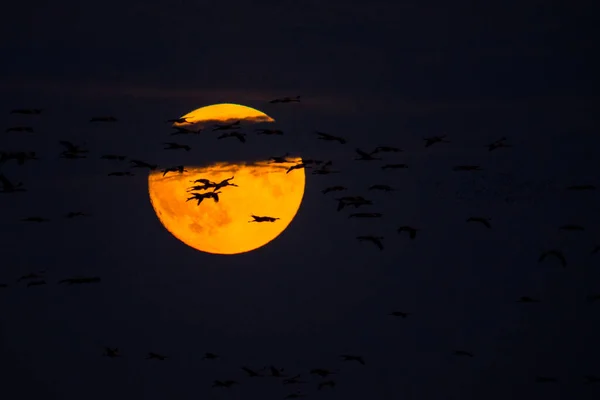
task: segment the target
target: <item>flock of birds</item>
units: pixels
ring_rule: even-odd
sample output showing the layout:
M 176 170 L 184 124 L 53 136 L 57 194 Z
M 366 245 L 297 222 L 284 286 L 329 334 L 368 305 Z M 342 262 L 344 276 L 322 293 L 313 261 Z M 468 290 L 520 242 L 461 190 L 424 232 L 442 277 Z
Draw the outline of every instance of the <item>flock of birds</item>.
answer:
M 318 367 L 302 373 L 289 373 L 283 369 L 271 365 L 263 368 L 252 368 L 242 365 L 241 370 L 250 378 L 269 377 L 279 379 L 283 385 L 299 385 L 309 382 L 302 377 L 313 375 L 321 380 L 315 383 L 317 390 L 334 388 L 336 384 L 335 376 L 340 371 Z M 242 120 L 215 125 L 211 127 L 195 127 L 184 118 L 175 118 L 165 121 L 173 124 L 174 131 L 170 136 L 198 135 L 208 130 L 218 133 L 217 140 L 234 139 L 246 144 L 247 133 L 242 132 Z M 347 218 L 380 219 L 383 215 L 377 212 L 358 212 L 358 208 L 374 205 L 374 201 L 361 194 L 344 195 L 349 189 L 342 185 L 331 185 L 322 189 L 322 195 L 336 194 L 337 211 L 353 209 Z M 237 187 L 233 177 L 217 182 L 202 178 L 192 181 L 185 201 L 194 201 L 199 207 L 206 199 L 218 202 L 222 188 Z M 19 165 L 39 159 L 34 151 L 0 151 L 0 194 L 14 194 L 28 191 L 24 184 L 10 179 L 1 172 L 2 165 L 12 160 Z M 334 169 L 334 162 L 330 160 L 302 159 L 298 161 L 291 161 L 288 154 L 269 158 L 271 163 L 284 165 L 288 174 L 300 169 L 311 170 L 313 175 L 335 175 L 341 171 Z M 103 154 L 101 159 L 123 162 L 129 160 L 130 168 L 112 171 L 107 175 L 117 177 L 132 176 L 135 169 L 154 171 L 160 168 L 157 164 L 117 154 Z M 383 154 L 403 152 L 401 148 L 389 146 L 378 146 L 369 151 L 355 147 L 356 161 L 367 162 L 384 161 Z M 58 157 L 71 160 L 88 158 L 89 150 L 83 145 L 75 144 L 69 141 L 59 140 L 63 150 Z M 23 284 L 27 287 L 45 285 L 48 281 L 43 270 L 21 276 L 17 280 L 17 284 Z M 569 264 L 562 249 L 550 248 L 539 255 L 539 263 L 553 258 L 564 268 Z M 58 284 L 74 285 L 100 283 L 102 278 L 95 276 L 84 277 L 76 276 L 58 280 Z M 346 138 L 315 130 L 314 134 L 317 140 L 336 142 L 342 147 L 349 142 Z M 384 236 L 360 235 L 355 240 L 370 243 L 380 250 L 384 250 Z M 465 222 L 479 224 L 486 229 L 493 229 L 490 216 L 474 215 L 465 218 Z M 403 225 L 397 227 L 398 235 L 406 234 L 411 241 L 417 239 L 420 227 Z M 450 142 L 446 135 L 423 138 L 425 148 L 443 145 Z M 489 152 L 512 148 L 507 138 L 503 137 L 485 146 Z M 249 223 L 277 223 L 278 216 L 251 215 Z M 214 388 L 230 388 L 240 383 L 238 379 L 220 379 L 213 382 Z M 187 173 L 183 165 L 162 166 L 162 175 Z M 482 170 L 481 165 L 456 165 L 452 169 L 457 172 L 474 173 Z M 190 151 L 192 146 L 175 142 L 164 142 L 164 149 Z M 381 170 L 404 170 L 410 167 L 405 163 L 384 163 L 380 166 Z M 359 355 L 344 354 L 340 356 L 343 361 L 366 365 L 365 359 Z M 29 116 L 42 115 L 42 109 L 15 109 L 10 113 Z M 6 132 L 33 133 L 34 127 L 27 125 L 7 127 Z M 90 123 L 115 123 L 119 120 L 113 116 L 97 116 L 90 119 Z M 369 186 L 368 191 L 392 193 L 396 188 L 383 184 Z M 580 184 L 564 188 L 569 191 L 594 191 L 596 187 L 590 184 Z M 119 348 L 106 347 L 103 355 L 109 358 L 119 358 L 123 356 Z M 257 135 L 285 135 L 281 129 L 255 129 Z M 166 361 L 170 356 L 155 352 L 148 352 L 146 359 L 156 361 Z M 271 104 L 300 102 L 300 96 L 272 99 Z M 542 383 L 558 382 L 558 376 L 536 376 L 535 381 Z M 565 224 L 558 228 L 567 231 L 583 231 L 584 227 L 574 224 Z M 27 216 L 20 221 L 40 223 L 50 219 L 39 216 Z M 462 357 L 475 357 L 474 353 L 464 349 L 455 349 L 452 354 Z M 411 313 L 404 311 L 391 311 L 389 317 L 408 319 Z M 524 295 L 515 301 L 522 303 L 537 303 L 539 299 Z M 287 394 L 286 399 L 305 397 L 307 392 L 298 390 Z M 64 218 L 77 218 L 91 215 L 80 211 L 71 211 Z M 600 376 L 589 375 L 583 377 L 586 383 L 600 383 Z M 218 360 L 219 355 L 208 352 L 203 357 L 207 360 Z M 600 301 L 600 293 L 588 297 L 589 301 Z M 591 255 L 600 253 L 600 244 L 591 249 Z M 0 288 L 8 288 L 9 284 L 1 283 Z

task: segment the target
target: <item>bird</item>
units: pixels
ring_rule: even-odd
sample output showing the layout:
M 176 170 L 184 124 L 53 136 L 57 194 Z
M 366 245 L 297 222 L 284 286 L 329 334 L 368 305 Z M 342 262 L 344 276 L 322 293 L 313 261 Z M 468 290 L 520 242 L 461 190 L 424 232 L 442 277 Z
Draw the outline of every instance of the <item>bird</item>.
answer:
M 468 351 L 462 350 L 455 350 L 454 353 L 454 355 L 459 356 L 474 357 L 474 354 Z
M 267 368 L 264 368 L 269 370 L 270 374 L 271 377 L 275 377 L 278 378 L 282 377 L 286 377 L 287 376 L 283 373 L 285 369 L 281 368 L 277 368 L 271 365 Z
M 408 232 L 410 239 L 415 239 L 416 237 L 417 232 L 419 229 L 409 226 L 402 226 L 397 229 L 397 233 Z
M 299 379 L 301 375 L 296 375 L 292 377 L 284 379 L 282 382 L 284 385 L 293 384 L 302 384 L 307 382 L 303 381 L 302 381 Z
M 596 376 L 588 375 L 586 376 L 584 376 L 584 378 L 586 381 L 585 383 L 587 384 L 600 383 L 600 377 Z
M 182 174 L 189 171 L 185 170 L 183 165 L 179 165 L 177 166 L 169 167 L 162 170 L 164 176 L 169 172 L 175 172 L 181 174 Z
M 305 395 L 298 391 L 299 392 L 289 394 L 284 397 L 284 399 L 293 399 L 297 398 L 306 397 L 306 395 Z
M 221 381 L 219 380 L 215 380 L 213 384 L 213 387 L 216 387 L 229 388 L 236 384 L 240 384 L 236 381 L 230 380 Z
M 260 216 L 252 215 L 250 216 L 254 219 L 251 221 L 247 221 L 250 222 L 259 222 L 257 223 L 264 222 L 276 222 L 274 221 L 281 219 L 268 216 Z
M 318 384 L 318 390 L 321 390 L 327 387 L 335 388 L 336 382 L 332 380 L 325 380 L 327 381 L 323 381 Z
M 380 213 L 374 213 L 370 212 L 368 213 L 353 213 L 349 215 L 349 218 L 378 218 L 382 217 L 382 214 Z
M 229 138 L 230 137 L 237 138 L 240 142 L 245 143 L 246 141 L 245 137 L 246 135 L 247 134 L 235 131 L 233 132 L 228 132 L 224 133 L 217 137 L 217 139 Z
M 204 199 L 211 198 L 213 199 L 215 203 L 219 202 L 219 198 L 218 194 L 222 193 L 220 192 L 207 192 L 203 193 L 192 193 L 192 196 L 187 199 L 186 202 L 192 200 L 197 200 L 197 205 L 200 205 Z
M 543 252 L 540 256 L 537 262 L 541 262 L 549 256 L 553 256 L 559 260 L 563 268 L 566 267 L 567 263 L 566 259 L 564 255 L 560 250 L 552 249 L 553 250 L 548 250 Z
M 120 348 L 115 348 L 105 347 L 104 352 L 104 356 L 111 358 L 121 357 L 121 355 L 119 349 Z
M 116 171 L 118 172 L 112 172 L 106 175 L 111 176 L 134 176 L 134 174 L 128 171 L 124 172 Z
M 237 120 L 237 121 L 231 123 L 225 124 L 216 124 L 214 128 L 213 127 L 213 131 L 226 130 L 235 129 L 239 129 L 240 127 L 241 120 Z
M 35 280 L 37 281 L 32 281 L 28 282 L 26 286 L 28 287 L 44 285 L 46 284 L 46 281 L 44 280 Z
M 214 360 L 218 359 L 219 357 L 218 355 L 210 352 L 206 352 L 203 357 L 203 359 Z
M 271 100 L 268 102 L 272 104 L 281 103 L 300 102 L 300 98 L 301 96 L 297 95 L 299 96 L 292 97 L 288 97 L 276 98 L 272 100 Z
M 547 377 L 537 376 L 536 378 L 536 382 L 541 383 L 554 383 L 558 382 L 558 379 L 554 377 Z
M 582 231 L 585 229 L 582 226 L 573 224 L 567 224 L 559 227 L 560 230 L 573 231 Z
M 453 171 L 480 171 L 483 169 L 479 166 L 475 165 L 458 165 L 454 167 L 453 166 Z
M 500 148 L 507 148 L 512 147 L 512 146 L 505 143 L 506 140 L 508 140 L 504 137 L 503 137 L 493 142 L 488 145 L 487 144 L 488 151 L 492 151 L 497 149 Z
M 391 316 L 397 317 L 406 318 L 410 315 L 410 313 L 398 311 L 394 311 L 389 314 Z
M 112 116 L 99 116 L 97 117 L 92 117 L 90 120 L 90 122 L 116 122 L 118 121 L 117 118 L 116 118 Z
M 2 189 L 0 193 L 10 193 L 25 192 L 26 190 L 27 189 L 23 188 L 23 183 L 21 182 L 16 183 L 16 184 L 11 182 L 5 175 L 0 173 L 0 184 L 2 184 Z
M 363 160 L 367 161 L 376 160 L 381 160 L 381 158 L 373 157 L 374 156 L 370 153 L 368 153 L 358 148 L 356 148 L 355 150 L 357 154 L 358 152 L 359 157 L 354 159 L 357 160 Z
M 310 369 L 310 374 L 317 375 L 322 378 L 326 378 L 328 376 L 332 374 L 336 374 L 336 372 L 321 368 Z
M 339 357 L 343 358 L 343 361 L 355 361 L 363 365 L 365 365 L 365 362 L 363 357 L 362 356 L 352 355 L 342 355 Z
M 126 156 L 120 155 L 106 154 L 108 155 L 103 155 L 99 158 L 103 159 L 110 160 L 115 160 L 124 161 L 126 158 Z
M 84 212 L 79 211 L 73 212 L 73 211 L 66 214 L 65 217 L 66 218 L 72 219 L 72 218 L 84 216 L 89 216 L 91 215 Z
M 144 161 L 133 159 L 131 159 L 130 162 L 132 164 L 131 168 L 147 168 L 150 170 L 155 170 L 158 166 L 155 164 L 150 164 Z
M 537 303 L 540 301 L 538 300 L 528 296 L 523 296 L 518 299 L 517 302 L 522 303 Z
M 347 188 L 343 186 L 333 186 L 325 188 L 321 192 L 324 194 L 337 191 L 343 191 L 347 190 Z
M 203 128 L 201 128 L 194 130 L 184 127 L 172 127 L 177 130 L 176 131 L 169 134 L 172 136 L 176 135 L 193 134 L 199 134 L 202 132 Z
M 181 124 L 188 123 L 187 119 L 189 118 L 187 117 L 178 117 L 180 118 L 175 118 L 166 120 L 167 123 L 176 123 Z
M 308 166 L 304 163 L 299 163 L 289 167 L 286 172 L 286 174 L 287 174 L 296 169 L 300 169 L 305 168 Z
M 13 126 L 15 127 L 10 127 L 6 129 L 6 132 L 21 132 L 34 133 L 34 129 L 32 127 L 26 126 Z
M 87 153 L 90 152 L 86 149 L 84 149 L 80 146 L 76 145 L 69 141 L 64 140 L 60 140 L 59 143 L 60 144 L 66 148 L 65 153 L 76 154 L 80 154 Z
M 97 283 L 101 281 L 101 277 L 92 276 L 94 277 L 77 277 L 64 279 L 58 282 L 59 284 L 66 283 L 70 285 L 77 284 L 93 283 Z
M 382 166 L 381 167 L 382 170 L 391 169 L 408 169 L 408 165 L 406 164 L 386 164 Z
M 249 377 L 263 377 L 263 375 L 247 367 L 241 367 L 242 370 L 246 372 Z
M 273 163 L 286 163 L 290 162 L 287 158 L 288 155 L 289 157 L 289 153 L 286 153 L 286 154 L 282 156 L 278 156 L 270 157 L 269 160 Z
M 442 135 L 440 136 L 435 136 L 427 138 L 424 138 L 425 143 L 425 147 L 429 147 L 436 143 L 449 143 L 449 141 L 445 140 L 445 139 L 447 135 Z
M 36 216 L 31 216 L 33 217 L 29 217 L 21 219 L 21 221 L 26 222 L 36 222 L 38 223 L 47 222 L 51 220 L 42 217 Z
M 595 190 L 596 188 L 596 186 L 595 185 L 585 184 L 583 185 L 575 185 L 567 187 L 567 190 L 578 191 Z
M 146 358 L 146 359 L 150 360 L 150 359 L 162 361 L 166 360 L 168 357 L 157 353 L 151 352 L 149 352 Z
M 213 186 L 213 192 L 214 192 L 224 187 L 231 186 L 235 187 L 239 186 L 235 184 L 230 182 L 230 181 L 234 179 L 234 176 L 233 176 L 230 178 L 225 179 L 218 183 L 215 183 L 211 186 Z
M 43 273 L 46 271 L 41 271 L 38 273 L 29 273 L 18 278 L 16 281 L 18 283 L 24 280 L 42 279 L 44 278 Z
M 336 141 L 340 143 L 341 144 L 346 144 L 347 140 L 344 138 L 337 136 L 336 136 L 322 132 L 317 131 L 315 133 L 318 135 L 318 139 L 328 141 Z
M 385 152 L 402 152 L 403 150 L 399 148 L 395 147 L 387 146 L 378 146 L 373 150 L 372 154 L 380 153 Z
M 14 109 L 10 111 L 10 114 L 14 114 L 33 115 L 38 115 L 42 113 L 42 109 Z
M 256 129 L 255 132 L 260 135 L 282 135 L 285 133 L 281 130 L 275 129 Z
M 173 150 L 182 149 L 188 151 L 192 150 L 190 149 L 192 148 L 188 145 L 184 145 L 173 142 L 163 142 L 163 144 L 167 146 L 167 147 L 162 148 L 165 150 Z
M 383 250 L 383 245 L 382 240 L 384 239 L 383 237 L 375 236 L 367 235 L 369 236 L 357 236 L 356 239 L 360 242 L 367 241 L 371 242 L 377 246 L 380 250 Z
M 477 217 L 471 217 L 467 219 L 466 222 L 478 222 L 484 225 L 485 227 L 490 228 L 491 228 L 491 224 L 490 222 L 491 218 Z
M 338 203 L 337 211 L 340 211 L 347 206 L 351 205 L 357 208 L 364 205 L 373 205 L 372 201 L 366 199 L 361 196 L 346 196 L 344 197 L 335 199 Z
M 368 190 L 378 190 L 388 192 L 394 191 L 394 190 L 391 186 L 387 185 L 380 184 L 376 184 L 369 187 Z

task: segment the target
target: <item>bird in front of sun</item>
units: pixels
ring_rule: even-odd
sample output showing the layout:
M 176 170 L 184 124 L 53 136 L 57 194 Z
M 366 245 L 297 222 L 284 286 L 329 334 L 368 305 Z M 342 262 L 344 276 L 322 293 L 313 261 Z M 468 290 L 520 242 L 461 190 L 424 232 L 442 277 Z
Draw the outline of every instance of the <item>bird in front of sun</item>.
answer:
M 253 220 L 247 222 L 255 222 L 259 223 L 266 222 L 276 222 L 274 221 L 281 219 L 279 218 L 267 216 L 263 216 L 251 215 L 251 218 L 253 218 Z

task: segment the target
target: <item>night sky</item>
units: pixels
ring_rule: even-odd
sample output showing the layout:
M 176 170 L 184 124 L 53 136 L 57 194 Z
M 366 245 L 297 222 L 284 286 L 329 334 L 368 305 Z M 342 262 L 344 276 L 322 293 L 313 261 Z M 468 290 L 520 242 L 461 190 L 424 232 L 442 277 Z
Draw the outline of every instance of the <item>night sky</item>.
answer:
M 495 2 L 403 1 L 222 1 L 218 2 L 166 1 L 43 2 L 35 0 L 4 5 L 0 21 L 0 152 L 35 151 L 40 160 L 2 163 L 0 172 L 14 182 L 23 182 L 28 192 L 1 194 L 0 318 L 0 382 L 5 399 L 281 399 L 298 390 L 311 399 L 596 399 L 600 397 L 600 302 L 589 298 L 600 293 L 600 242 L 599 97 L 594 79 L 600 66 L 594 51 L 600 23 L 591 1 L 559 6 L 543 1 Z M 331 161 L 340 174 L 313 175 L 307 170 L 306 190 L 300 210 L 286 231 L 268 245 L 248 253 L 229 256 L 202 253 L 180 242 L 161 225 L 149 201 L 147 175 L 108 178 L 109 171 L 128 169 L 128 162 L 100 160 L 101 154 L 121 154 L 166 166 L 266 159 L 287 153 Z M 210 133 L 175 140 L 192 146 L 192 152 L 162 150 L 172 130 L 166 121 L 203 106 L 222 102 L 242 104 L 268 113 L 285 135 L 266 137 L 249 134 L 247 143 L 217 139 Z M 356 211 L 383 213 L 381 219 L 348 219 L 353 209 L 336 212 L 335 194 L 320 191 L 334 184 L 349 187 L 343 195 L 362 195 L 374 203 Z M 240 367 L 259 369 L 272 365 L 307 383 L 285 385 L 276 377 L 248 378 Z M 63 160 L 59 139 L 84 144 L 90 151 L 86 160 Z M 381 153 L 382 161 L 354 161 L 356 147 L 370 152 L 377 146 L 398 146 L 403 152 Z M 56 282 L 74 276 L 100 276 L 100 283 L 67 286 Z M 47 285 L 29 287 L 18 277 L 43 270 Z M 347 144 L 317 140 L 315 129 L 346 138 Z M 383 236 L 384 249 L 355 240 L 360 235 Z M 538 263 L 542 251 L 562 250 L 567 267 L 551 256 Z M 414 240 L 396 231 L 402 224 L 420 228 Z M 41 115 L 11 115 L 15 108 L 43 108 Z M 301 95 L 301 103 L 271 104 L 273 98 Z M 338 372 L 324 380 L 308 372 L 317 367 Z M 116 123 L 89 123 L 92 116 L 115 115 Z M 511 147 L 488 151 L 487 145 L 503 137 Z M 212 388 L 214 379 L 240 382 L 231 388 Z M 393 186 L 391 194 L 367 190 L 375 183 Z M 455 165 L 479 165 L 482 171 L 453 172 Z M 449 141 L 426 147 L 424 138 L 440 135 Z M 340 359 L 342 354 L 364 356 L 365 365 Z M 470 217 L 490 217 L 491 229 L 466 219 Z M 103 357 L 105 347 L 118 347 L 123 357 Z M 385 163 L 407 163 L 409 169 L 381 170 Z M 51 219 L 43 224 L 19 221 L 31 215 Z M 4 132 L 8 127 L 33 126 L 34 132 Z M 166 355 L 166 361 L 145 360 L 149 351 Z M 335 379 L 336 387 L 317 390 L 318 382 Z M 65 219 L 70 211 L 85 211 L 89 217 Z M 571 185 L 595 185 L 597 190 L 567 190 Z M 583 226 L 583 232 L 558 229 L 568 223 Z M 220 355 L 218 360 L 202 359 L 206 351 Z M 410 313 L 406 318 L 390 316 L 395 310 Z M 524 295 L 540 302 L 518 303 Z M 474 357 L 453 354 L 458 350 L 470 352 Z M 542 384 L 538 377 L 557 379 Z

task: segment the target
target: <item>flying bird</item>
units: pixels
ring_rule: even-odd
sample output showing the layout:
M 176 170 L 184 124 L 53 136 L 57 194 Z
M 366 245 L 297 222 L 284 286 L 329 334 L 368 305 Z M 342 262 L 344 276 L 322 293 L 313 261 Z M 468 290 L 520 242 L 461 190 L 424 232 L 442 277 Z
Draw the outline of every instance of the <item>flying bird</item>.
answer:
M 5 175 L 0 173 L 0 184 L 2 184 L 2 189 L 0 193 L 8 193 L 25 192 L 26 190 L 23 186 L 23 182 L 14 183 L 9 180 Z
M 10 111 L 10 114 L 14 114 L 33 115 L 38 115 L 42 113 L 42 109 L 14 109 Z
M 259 222 L 257 223 L 264 222 L 276 222 L 274 221 L 281 219 L 267 216 L 260 216 L 252 215 L 250 216 L 254 219 L 251 221 L 247 221 L 250 222 Z
M 206 352 L 203 357 L 203 359 L 214 360 L 218 359 L 219 357 L 218 355 L 210 352 Z
M 241 367 L 242 370 L 246 372 L 249 377 L 263 377 L 263 375 L 247 367 Z
M 35 280 L 37 281 L 32 281 L 28 282 L 26 286 L 28 287 L 44 285 L 46 284 L 46 281 L 44 280 Z
M 230 138 L 230 137 L 237 138 L 240 142 L 245 143 L 246 141 L 246 137 L 245 139 L 246 134 L 244 133 L 239 132 L 235 131 L 236 132 L 228 132 L 224 133 L 217 137 L 217 139 Z
M 507 139 L 504 137 L 503 137 L 491 143 L 487 146 L 489 152 L 497 149 L 500 148 L 509 148 L 513 146 L 505 143 Z
M 382 240 L 385 238 L 376 236 L 372 236 L 368 235 L 370 236 L 357 236 L 356 239 L 360 242 L 366 241 L 371 242 L 377 246 L 380 250 L 383 250 L 383 245 Z
M 474 354 L 468 351 L 462 350 L 455 350 L 454 353 L 454 355 L 459 356 L 474 357 Z
M 380 213 L 376 213 L 370 212 L 368 213 L 353 213 L 349 215 L 349 218 L 378 218 L 382 217 L 382 214 Z
M 394 190 L 391 186 L 387 185 L 379 184 L 375 184 L 377 185 L 373 185 L 367 189 L 370 190 L 378 190 L 388 192 L 394 191 Z
M 203 128 L 201 128 L 194 130 L 184 127 L 172 127 L 177 130 L 176 131 L 169 134 L 172 136 L 177 135 L 183 135 L 188 134 L 186 135 L 195 134 L 199 134 L 202 132 Z
M 100 277 L 93 276 L 95 277 L 76 277 L 64 279 L 58 282 L 59 284 L 66 283 L 69 285 L 77 284 L 98 283 L 102 280 L 101 279 Z
M 336 372 L 321 368 L 315 368 L 317 369 L 312 369 L 310 370 L 310 374 L 317 375 L 322 378 L 326 378 L 328 376 L 332 374 L 335 374 Z
M 121 355 L 119 349 L 120 348 L 115 348 L 105 347 L 104 352 L 104 356 L 111 358 L 121 357 Z
M 151 352 L 149 352 L 146 358 L 146 359 L 151 360 L 156 360 L 163 361 L 167 359 L 168 357 L 157 353 Z
M 279 103 L 283 103 L 300 102 L 300 98 L 301 96 L 297 95 L 299 96 L 291 97 L 287 97 L 277 98 L 270 101 L 269 102 L 269 103 L 274 104 Z
M 255 132 L 260 135 L 283 135 L 284 132 L 282 130 L 274 129 L 256 129 Z
M 303 163 L 299 163 L 297 164 L 292 166 L 287 169 L 286 174 L 287 174 L 296 169 L 300 169 L 308 167 L 307 166 L 307 164 Z
M 34 129 L 32 127 L 26 126 L 13 126 L 15 127 L 10 127 L 6 129 L 6 132 L 21 132 L 34 133 Z
M 86 149 L 84 149 L 80 146 L 76 145 L 69 141 L 64 140 L 60 140 L 59 143 L 60 144 L 66 148 L 65 153 L 76 154 L 88 153 L 89 151 Z
M 189 171 L 185 170 L 183 165 L 178 165 L 180 166 L 175 166 L 166 168 L 162 170 L 164 176 L 169 172 L 173 172 L 177 173 L 182 174 Z
M 229 186 L 238 187 L 236 184 L 229 182 L 234 179 L 234 176 L 233 176 L 230 178 L 225 179 L 218 183 L 213 184 L 213 192 L 225 187 Z
M 21 221 L 26 222 L 37 222 L 35 223 L 47 222 L 51 220 L 45 218 L 36 216 L 31 216 L 33 217 L 29 217 L 21 219 Z
M 398 228 L 397 231 L 399 234 L 403 232 L 408 232 L 410 239 L 415 239 L 418 229 L 410 226 L 402 226 Z
M 109 154 L 107 155 L 103 155 L 99 158 L 109 160 L 115 160 L 124 161 L 126 158 L 126 156 L 120 155 L 115 155 Z
M 340 144 L 344 144 L 347 143 L 347 139 L 337 136 L 336 136 L 322 132 L 316 131 L 317 136 L 318 134 L 318 139 L 328 141 L 336 141 L 340 143 Z
M 582 231 L 585 229 L 582 226 L 573 224 L 567 224 L 559 227 L 560 230 L 573 231 Z
M 373 153 L 368 153 L 358 148 L 356 148 L 355 150 L 357 154 L 358 152 L 359 157 L 354 159 L 357 160 L 363 160 L 367 161 L 374 160 L 381 160 L 381 158 L 374 157 L 372 154 Z
M 185 117 L 181 117 L 179 118 L 175 118 L 166 120 L 167 123 L 174 123 L 183 124 L 188 122 L 187 119 L 189 118 Z
M 566 267 L 567 263 L 566 259 L 564 255 L 561 251 L 557 250 L 547 250 L 549 251 L 544 251 L 540 256 L 537 262 L 541 262 L 549 256 L 553 256 L 559 260 L 563 268 Z
M 518 299 L 517 302 L 522 303 L 539 303 L 540 301 L 531 297 L 527 296 L 523 296 Z
M 65 217 L 71 219 L 76 217 L 89 216 L 91 215 L 80 211 L 73 212 L 73 211 L 66 214 Z
M 215 380 L 213 384 L 213 387 L 216 387 L 229 388 L 236 384 L 240 384 L 238 382 L 231 380 L 219 381 L 221 380 Z
M 318 384 L 318 390 L 321 390 L 327 387 L 334 388 L 336 384 L 336 382 L 332 380 L 326 380 L 328 381 L 323 381 Z
M 390 169 L 408 169 L 408 165 L 406 164 L 388 164 L 381 166 L 382 171 L 383 170 Z
M 222 192 L 206 192 L 204 193 L 192 193 L 192 196 L 187 199 L 186 202 L 192 200 L 197 200 L 197 205 L 200 205 L 204 199 L 212 198 L 216 204 L 219 200 L 219 196 L 217 195 L 221 193 Z
M 118 121 L 117 118 L 116 118 L 112 116 L 100 116 L 98 117 L 92 117 L 90 120 L 90 122 L 116 122 Z
M 355 361 L 363 365 L 365 365 L 365 362 L 362 356 L 352 355 L 342 355 L 339 357 L 343 358 L 343 361 Z
M 458 165 L 454 167 L 453 166 L 453 171 L 480 171 L 483 169 L 479 166 L 475 165 Z
M 289 378 L 284 379 L 282 382 L 284 385 L 293 384 L 301 384 L 306 383 L 305 381 L 301 381 L 300 378 L 301 375 L 296 375 L 296 376 Z
M 120 172 L 119 171 L 115 172 L 112 172 L 106 175 L 111 176 L 134 176 L 134 174 L 128 171 L 124 172 Z
M 167 147 L 162 148 L 165 150 L 173 150 L 182 149 L 188 151 L 192 150 L 190 149 L 192 148 L 188 145 L 184 145 L 173 142 L 163 142 L 163 144 L 167 146 Z
M 387 146 L 379 146 L 375 148 L 375 149 L 371 154 L 381 153 L 390 152 L 402 152 L 403 150 L 399 148 L 395 147 Z
M 343 191 L 347 190 L 347 188 L 343 186 L 332 186 L 326 188 L 321 191 L 324 194 L 331 193 L 329 192 Z
M 240 127 L 241 120 L 240 120 L 235 121 L 235 122 L 227 124 L 216 124 L 214 128 L 213 127 L 213 131 L 226 130 L 235 129 L 239 129 Z
M 391 316 L 397 317 L 406 318 L 410 315 L 410 313 L 398 311 L 394 311 L 389 314 Z
M 578 191 L 595 190 L 597 186 L 593 185 L 586 184 L 584 185 L 575 185 L 567 187 L 567 190 Z
M 425 147 L 429 147 L 436 143 L 449 143 L 449 141 L 445 140 L 445 139 L 447 135 L 442 135 L 440 136 L 435 136 L 427 138 L 424 139 L 425 143 Z
M 477 217 L 471 217 L 467 219 L 466 222 L 478 222 L 484 225 L 485 227 L 490 228 L 491 228 L 491 224 L 490 222 L 491 218 Z
M 155 170 L 158 166 L 155 164 L 150 164 L 144 161 L 132 159 L 130 162 L 132 164 L 131 168 L 147 168 L 150 170 Z

